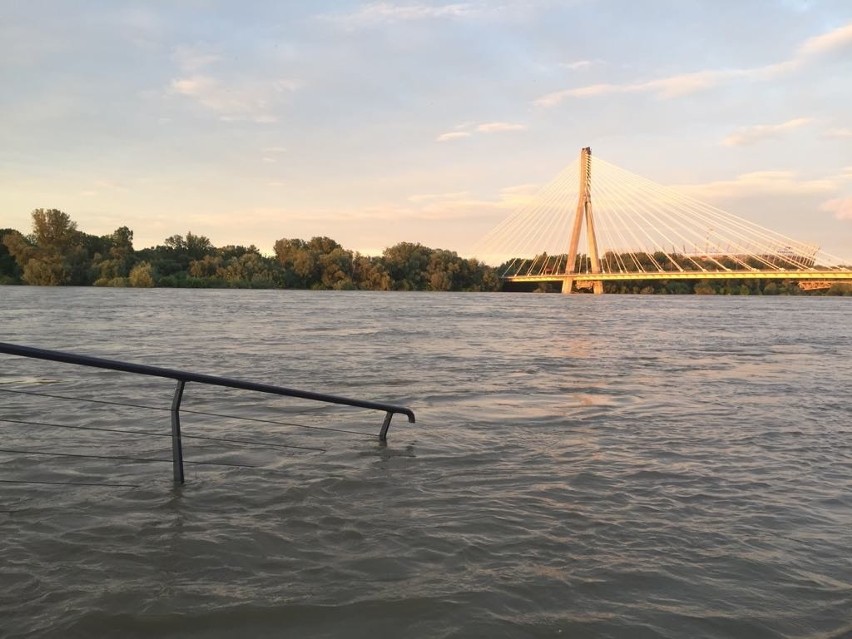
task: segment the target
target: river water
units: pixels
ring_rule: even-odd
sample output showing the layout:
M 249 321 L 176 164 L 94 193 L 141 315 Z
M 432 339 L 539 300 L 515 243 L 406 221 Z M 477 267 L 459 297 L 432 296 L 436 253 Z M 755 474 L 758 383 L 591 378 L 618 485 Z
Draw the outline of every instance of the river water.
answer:
M 852 631 L 852 312 L 849 298 L 703 297 L 264 291 L 124 290 L 0 287 L 0 340 L 401 404 L 416 410 L 416 425 L 395 416 L 386 447 L 376 441 L 382 414 L 319 406 L 228 390 L 187 385 L 183 434 L 240 440 L 244 443 L 184 439 L 187 473 L 186 485 L 174 488 L 170 464 L 128 460 L 170 458 L 168 409 L 174 382 L 0 355 L 0 571 L 0 637 L 661 637 L 851 637 Z

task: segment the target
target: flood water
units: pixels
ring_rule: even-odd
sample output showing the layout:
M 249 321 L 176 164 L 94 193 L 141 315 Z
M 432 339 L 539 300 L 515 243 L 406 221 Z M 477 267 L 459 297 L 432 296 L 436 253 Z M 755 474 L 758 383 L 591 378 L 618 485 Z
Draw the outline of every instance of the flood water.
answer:
M 394 417 L 386 447 L 376 440 L 383 415 L 188 384 L 182 425 L 185 437 L 186 485 L 174 488 L 170 463 L 138 461 L 170 458 L 169 411 L 174 382 L 0 355 L 0 637 L 852 637 L 852 300 L 841 298 L 703 297 L 331 292 L 57 289 L 0 286 L 0 340 L 411 406 L 418 423 Z

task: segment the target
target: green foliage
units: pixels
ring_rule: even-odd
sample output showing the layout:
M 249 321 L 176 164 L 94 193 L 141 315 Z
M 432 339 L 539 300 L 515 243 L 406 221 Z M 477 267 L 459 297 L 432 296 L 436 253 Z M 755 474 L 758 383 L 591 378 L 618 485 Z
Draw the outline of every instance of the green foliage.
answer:
M 7 235 L 9 238 L 9 242 L 13 244 L 17 242 L 27 242 L 20 233 L 13 229 L 0 229 L 0 285 L 5 284 L 17 284 L 21 283 L 22 270 L 6 243 Z
M 152 265 L 147 262 L 139 262 L 130 272 L 128 282 L 130 286 L 137 288 L 146 288 L 153 287 L 155 283 Z
M 58 285 L 79 283 L 71 280 L 80 274 L 80 267 L 85 261 L 84 257 L 85 249 L 82 242 L 82 235 L 76 230 L 76 225 L 67 214 L 55 209 L 37 209 L 32 212 L 33 227 L 31 236 L 25 239 L 21 233 L 6 233 L 3 242 L 8 252 L 13 258 L 22 272 L 21 278 L 26 284 L 43 285 Z
M 98 237 L 80 232 L 70 216 L 55 209 L 39 209 L 33 212 L 33 233 L 28 238 L 10 228 L 0 233 L 0 283 L 21 282 L 42 285 L 82 284 L 101 286 L 164 287 L 305 288 L 340 290 L 499 290 L 502 284 L 493 269 L 475 260 L 460 258 L 455 252 L 404 242 L 386 249 L 382 256 L 367 256 L 347 250 L 330 237 L 318 236 L 306 241 L 299 239 L 280 239 L 274 243 L 274 257 L 263 256 L 255 246 L 236 246 L 214 247 L 208 238 L 191 232 L 166 238 L 162 245 L 137 251 L 133 249 L 133 231 L 124 225 L 108 235 Z

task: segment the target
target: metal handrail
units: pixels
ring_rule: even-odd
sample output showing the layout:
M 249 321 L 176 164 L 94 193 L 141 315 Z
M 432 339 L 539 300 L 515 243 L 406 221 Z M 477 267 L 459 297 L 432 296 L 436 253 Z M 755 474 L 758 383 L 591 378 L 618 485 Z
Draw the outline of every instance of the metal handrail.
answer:
M 411 409 L 392 404 L 362 400 L 247 381 L 142 364 L 138 364 L 66 352 L 0 342 L 0 353 L 31 358 L 177 380 L 177 384 L 173 397 L 171 409 L 173 466 L 174 478 L 177 483 L 184 483 L 183 460 L 180 432 L 180 406 L 186 382 L 191 382 L 265 393 L 386 412 L 379 434 L 379 440 L 385 443 L 393 414 L 402 414 L 407 416 L 409 423 L 415 423 L 415 415 Z

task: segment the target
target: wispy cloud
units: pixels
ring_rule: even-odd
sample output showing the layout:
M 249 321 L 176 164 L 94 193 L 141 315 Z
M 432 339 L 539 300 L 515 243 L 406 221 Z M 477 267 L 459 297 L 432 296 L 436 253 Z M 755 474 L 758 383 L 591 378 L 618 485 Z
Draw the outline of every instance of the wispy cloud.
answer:
M 467 131 L 453 131 L 451 132 L 447 132 L 439 135 L 436 139 L 437 142 L 444 142 L 470 137 L 471 133 Z
M 468 198 L 470 194 L 466 191 L 461 192 L 440 193 L 432 194 L 417 194 L 409 196 L 407 199 L 411 202 L 416 204 L 434 202 L 439 201 L 456 200 Z
M 127 190 L 126 187 L 119 183 L 112 180 L 104 179 L 99 179 L 92 182 L 88 188 L 79 191 L 79 195 L 85 197 L 92 197 L 119 192 L 123 192 Z
M 675 187 L 699 199 L 732 198 L 738 198 L 762 195 L 804 195 L 821 194 L 836 192 L 838 185 L 837 181 L 830 178 L 808 179 L 801 179 L 793 171 L 760 171 L 742 174 L 731 180 L 716 181 L 703 184 L 686 185 Z
M 734 80 L 766 80 L 792 72 L 812 62 L 823 55 L 852 46 L 852 23 L 832 31 L 806 40 L 798 47 L 790 59 L 777 63 L 755 67 L 738 69 L 708 69 L 640 82 L 616 83 L 600 83 L 557 91 L 546 94 L 534 101 L 535 106 L 547 108 L 555 106 L 572 96 L 578 98 L 627 93 L 650 93 L 662 99 L 673 98 L 712 88 Z
M 218 114 L 221 121 L 240 121 L 247 120 L 259 123 L 273 123 L 278 121 L 278 111 L 288 96 L 297 89 L 298 84 L 291 80 L 283 79 L 245 81 L 233 84 L 227 84 L 212 76 L 199 74 L 173 79 L 170 86 L 171 93 L 191 99 L 206 109 Z
M 848 139 L 852 138 L 852 128 L 833 128 L 826 131 L 822 134 L 822 137 L 830 139 Z
M 281 146 L 272 146 L 262 149 L 262 162 L 271 164 L 277 162 L 279 157 L 286 152 L 286 148 Z
M 587 69 L 597 62 L 592 60 L 579 60 L 575 61 L 562 63 L 558 66 L 574 71 L 578 70 Z
M 500 189 L 492 198 L 476 197 L 467 191 L 412 194 L 402 201 L 378 203 L 354 208 L 328 208 L 309 212 L 279 208 L 252 209 L 244 214 L 255 219 L 268 219 L 275 222 L 285 217 L 291 221 L 307 222 L 314 226 L 320 223 L 361 223 L 368 222 L 383 223 L 388 221 L 399 222 L 403 220 L 452 220 L 469 222 L 478 219 L 491 219 L 496 220 L 525 203 L 539 191 L 539 185 L 523 184 Z M 283 186 L 282 182 L 269 182 L 269 186 Z
M 388 2 L 375 2 L 367 4 L 352 12 L 342 12 L 326 14 L 322 17 L 348 28 L 352 28 L 406 21 L 413 21 L 460 18 L 468 16 L 476 12 L 476 7 L 468 3 L 442 4 L 420 3 L 409 3 L 399 4 Z
M 172 56 L 179 68 L 186 73 L 194 73 L 205 67 L 209 66 L 219 61 L 222 56 L 198 48 L 185 45 L 182 45 L 175 48 Z
M 641 93 L 652 93 L 661 98 L 673 98 L 713 87 L 728 79 L 746 76 L 753 72 L 748 70 L 726 70 L 716 71 L 708 70 L 677 75 L 650 81 L 620 84 L 616 83 L 601 83 L 553 92 L 543 96 L 534 101 L 535 105 L 541 107 L 552 107 L 571 97 L 592 97 L 616 94 Z M 762 72 L 767 68 L 761 68 Z
M 455 130 L 441 134 L 435 140 L 441 142 L 449 141 L 469 137 L 475 133 L 489 134 L 522 131 L 527 129 L 527 125 L 520 123 L 515 123 L 499 121 L 478 123 L 467 122 L 456 126 Z
M 777 138 L 783 136 L 786 132 L 803 127 L 813 121 L 811 118 L 795 118 L 779 124 L 757 125 L 742 127 L 725 138 L 722 143 L 726 146 L 740 146 L 751 145 L 764 140 Z
M 527 205 L 540 191 L 542 185 L 528 183 L 502 188 L 499 195 L 501 203 L 506 207 L 515 209 Z
M 841 220 L 847 220 L 852 221 L 852 197 L 846 197 L 844 198 L 837 198 L 826 201 L 820 206 L 821 210 L 833 213 L 836 219 Z
M 259 123 L 273 123 L 278 121 L 278 111 L 287 96 L 298 89 L 298 82 L 284 78 L 254 78 L 242 76 L 235 80 L 226 80 L 216 67 L 223 59 L 220 54 L 199 46 L 180 45 L 174 48 L 171 57 L 178 69 L 178 75 L 170 81 L 169 93 L 191 99 L 206 109 L 216 113 L 221 121 L 253 121 Z
M 412 196 L 408 199 L 414 206 L 402 215 L 418 219 L 467 219 L 501 213 L 514 209 L 517 205 L 519 194 L 510 188 L 499 191 L 495 199 L 485 199 L 473 197 L 467 192 L 418 195 Z
M 816 56 L 847 48 L 852 48 L 852 23 L 826 33 L 806 40 L 797 50 L 798 56 Z
M 488 123 L 483 123 L 476 126 L 476 131 L 484 133 L 491 133 L 506 132 L 526 130 L 527 126 L 525 124 L 504 122 L 490 122 Z

